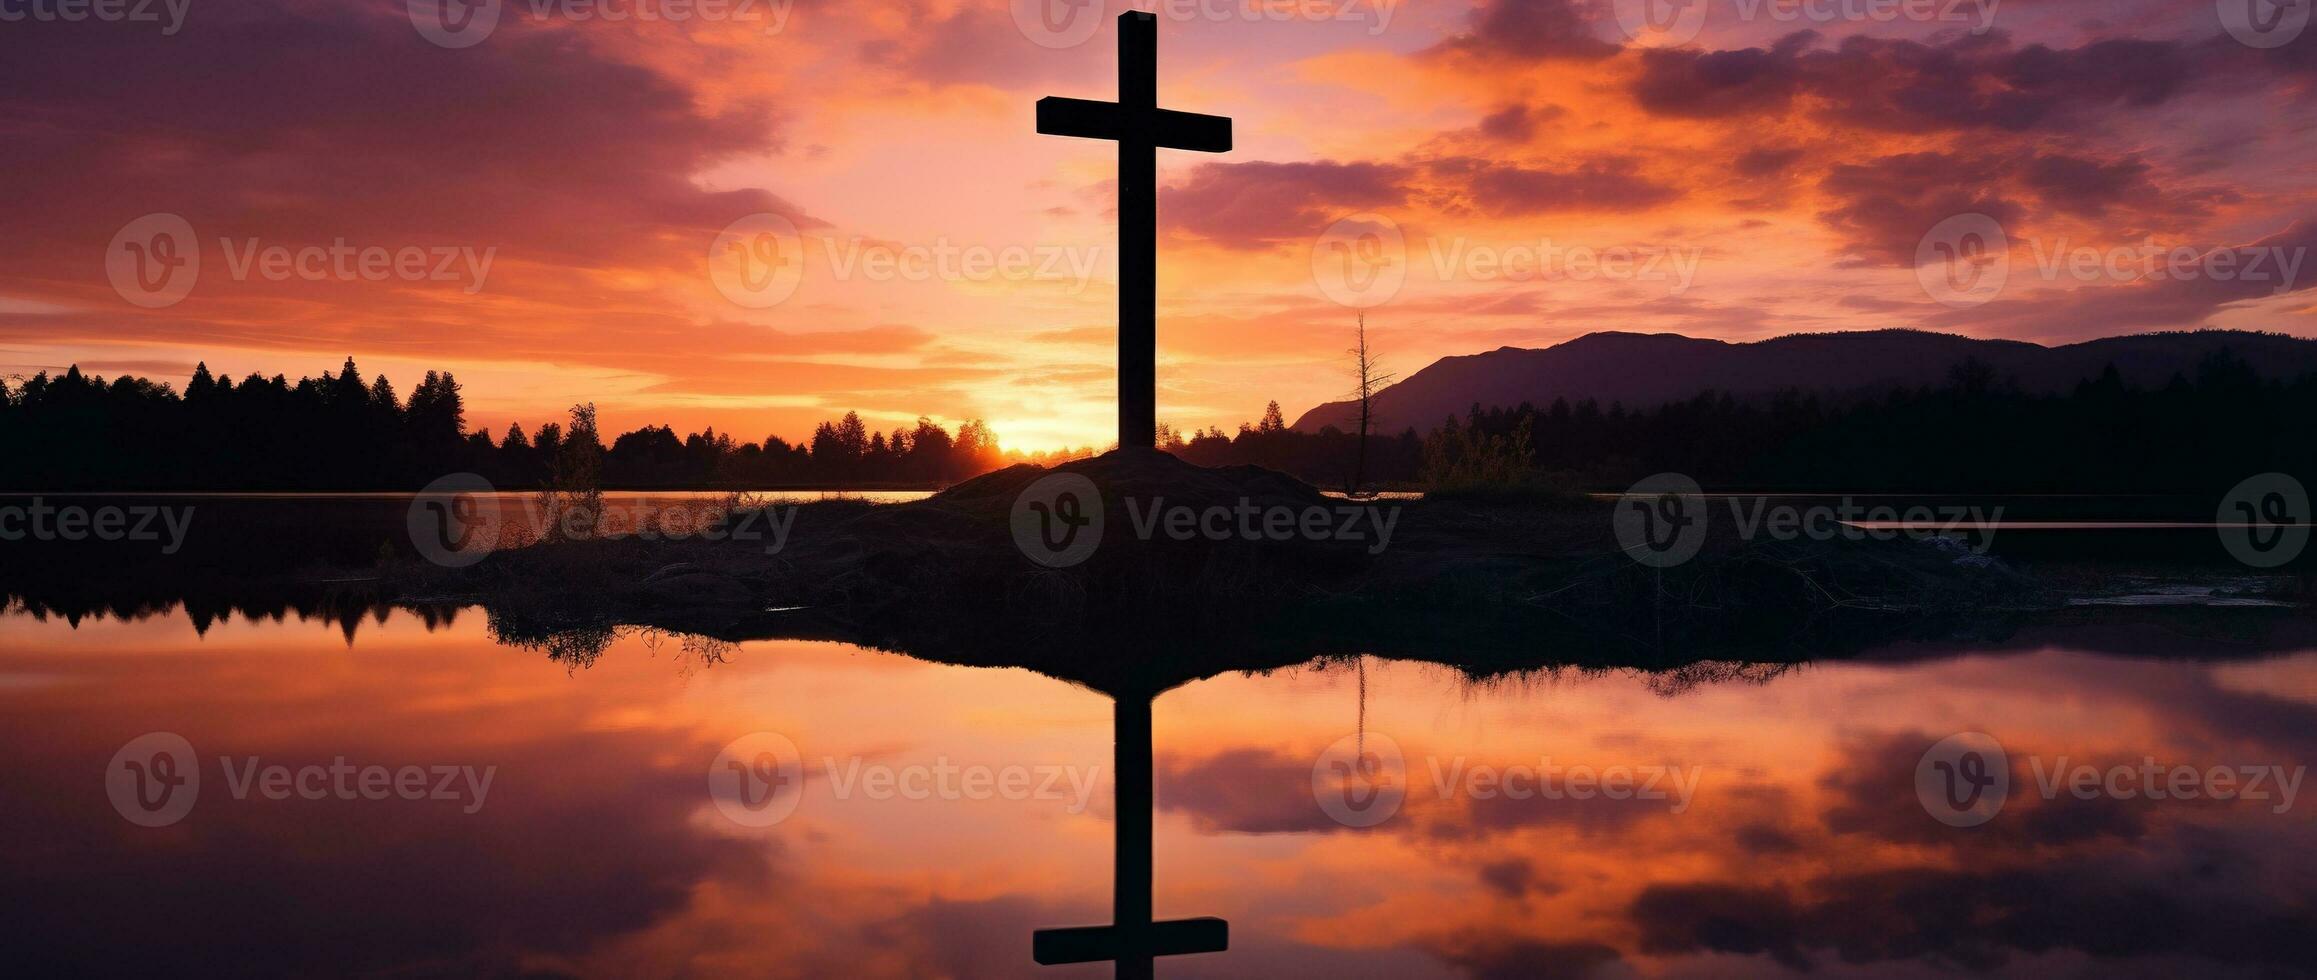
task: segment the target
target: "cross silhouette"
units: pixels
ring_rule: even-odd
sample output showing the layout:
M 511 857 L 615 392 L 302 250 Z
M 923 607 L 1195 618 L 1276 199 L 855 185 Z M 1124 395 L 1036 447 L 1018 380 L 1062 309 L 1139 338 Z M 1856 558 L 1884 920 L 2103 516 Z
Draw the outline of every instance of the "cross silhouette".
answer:
M 1232 149 L 1231 119 L 1156 107 L 1156 17 L 1150 12 L 1128 11 L 1118 16 L 1118 103 L 1049 96 L 1037 103 L 1037 131 L 1042 134 L 1117 141 L 1118 145 L 1119 309 L 1119 447 L 1150 448 L 1155 444 L 1155 150 L 1160 147 L 1218 153 Z
M 1133 692 L 1115 693 L 1114 921 L 1112 925 L 1037 930 L 1033 934 L 1033 960 L 1042 966 L 1115 960 L 1117 978 L 1151 978 L 1156 956 L 1225 951 L 1228 947 L 1228 922 L 1212 917 L 1154 921 L 1152 910 L 1152 867 L 1153 775 L 1150 695 Z

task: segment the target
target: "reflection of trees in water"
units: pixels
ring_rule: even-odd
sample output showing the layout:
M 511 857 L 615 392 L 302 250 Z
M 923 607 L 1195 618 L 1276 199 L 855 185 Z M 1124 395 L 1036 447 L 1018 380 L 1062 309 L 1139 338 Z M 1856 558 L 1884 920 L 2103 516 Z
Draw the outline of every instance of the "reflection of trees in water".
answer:
M 542 634 L 530 634 L 504 623 L 498 615 L 489 615 L 489 629 L 492 640 L 502 645 L 544 654 L 546 658 L 575 670 L 591 667 L 621 636 L 634 628 L 599 624 L 572 626 Z
M 340 632 L 351 647 L 365 620 L 383 626 L 396 611 L 415 618 L 428 633 L 453 627 L 462 613 L 475 607 L 454 602 L 381 603 L 362 590 L 335 592 L 324 589 L 268 596 L 238 596 L 232 599 L 122 595 L 109 598 L 70 596 L 37 596 L 0 592 L 0 616 L 21 616 L 38 623 L 61 619 L 76 629 L 85 622 L 110 620 L 132 623 L 181 614 L 198 635 L 206 635 L 213 626 L 238 618 L 247 623 L 284 623 L 294 617 L 300 623 L 322 623 Z M 614 644 L 627 637 L 639 637 L 647 650 L 658 651 L 673 637 L 680 668 L 688 670 L 725 663 L 738 645 L 733 641 L 651 627 L 563 621 L 546 626 L 485 611 L 488 633 L 495 643 L 540 653 L 575 670 L 591 666 Z
M 1678 696 L 1704 686 L 1727 684 L 1761 685 L 1806 666 L 1808 662 L 1760 662 L 1703 660 L 1679 666 L 1660 668 L 1616 667 L 1564 664 L 1500 670 L 1480 670 L 1456 665 L 1403 661 L 1423 675 L 1451 674 L 1467 700 L 1510 692 L 1523 693 L 1594 681 L 1614 675 L 1637 677 L 1650 692 L 1665 697 Z M 1367 662 L 1373 655 L 1326 655 L 1290 671 L 1320 674 L 1349 670 L 1355 673 L 1363 719 L 1368 695 Z M 1267 671 L 1249 671 L 1251 676 L 1271 673 Z
M 65 595 L 40 596 L 0 592 L 0 616 L 23 616 L 39 623 L 58 618 L 77 628 L 82 622 L 112 620 L 134 623 L 181 613 L 198 635 L 205 635 L 214 625 L 238 618 L 249 623 L 283 623 L 293 616 L 300 622 L 320 622 L 340 630 L 350 646 L 366 617 L 382 625 L 395 610 L 418 618 L 427 632 L 451 627 L 464 607 L 453 603 L 379 603 L 365 595 L 309 590 L 291 594 L 264 596 L 241 596 L 229 599 L 200 596 L 121 595 L 105 598 Z
M 739 643 L 698 634 L 682 633 L 667 633 L 659 630 L 645 629 L 641 634 L 645 649 L 656 652 L 668 636 L 674 636 L 678 641 L 677 661 L 683 673 L 728 662 L 731 653 L 738 649 Z
M 1716 661 L 1702 661 L 1689 665 L 1664 671 L 1635 671 L 1653 693 L 1668 697 L 1684 694 L 1702 686 L 1729 684 L 1762 685 L 1804 666 L 1798 663 L 1759 663 Z
M 676 641 L 676 659 L 680 668 L 687 672 L 728 662 L 731 653 L 738 649 L 737 642 L 701 635 L 638 626 L 601 623 L 566 625 L 547 631 L 537 631 L 524 624 L 489 613 L 490 638 L 499 644 L 542 654 L 548 659 L 572 670 L 591 668 L 611 647 L 624 639 L 637 638 L 647 651 L 657 654 L 672 636 Z

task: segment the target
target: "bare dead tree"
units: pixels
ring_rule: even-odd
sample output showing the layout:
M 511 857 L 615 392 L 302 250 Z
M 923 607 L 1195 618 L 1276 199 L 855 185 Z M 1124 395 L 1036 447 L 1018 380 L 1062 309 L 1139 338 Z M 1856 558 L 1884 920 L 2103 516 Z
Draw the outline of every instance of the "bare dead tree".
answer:
M 1395 380 L 1396 374 L 1379 372 L 1379 362 L 1368 341 L 1363 313 L 1359 317 L 1355 346 L 1346 352 L 1353 356 L 1357 386 L 1352 394 L 1357 406 L 1354 418 L 1357 427 L 1355 466 L 1348 492 L 1357 493 L 1363 483 L 1369 433 L 1375 420 L 1372 404 L 1375 394 Z

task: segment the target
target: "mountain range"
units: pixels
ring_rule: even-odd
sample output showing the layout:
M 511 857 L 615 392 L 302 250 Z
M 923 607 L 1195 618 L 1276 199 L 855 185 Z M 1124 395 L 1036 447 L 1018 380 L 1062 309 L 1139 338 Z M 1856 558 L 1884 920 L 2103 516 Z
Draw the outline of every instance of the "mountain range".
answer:
M 1483 407 L 1548 406 L 1558 397 L 1642 410 L 1711 390 L 1746 399 L 1794 389 L 1834 397 L 1879 394 L 1893 389 L 1942 384 L 1953 367 L 1973 357 L 2030 392 L 2061 392 L 2114 366 L 2128 383 L 2145 387 L 2162 386 L 2176 374 L 2193 376 L 2200 361 L 2223 348 L 2252 364 L 2264 377 L 2289 378 L 2317 371 L 2317 340 L 2257 332 L 2212 330 L 2119 336 L 2057 346 L 1910 330 L 1884 330 L 1790 335 L 1753 342 L 1733 342 L 1663 333 L 1595 332 L 1547 348 L 1514 348 L 1441 358 L 1379 392 L 1374 403 L 1377 431 L 1429 430 L 1451 415 L 1461 417 L 1476 403 Z M 1347 429 L 1356 415 L 1354 401 L 1320 404 L 1297 419 L 1292 428 L 1313 433 L 1329 425 Z

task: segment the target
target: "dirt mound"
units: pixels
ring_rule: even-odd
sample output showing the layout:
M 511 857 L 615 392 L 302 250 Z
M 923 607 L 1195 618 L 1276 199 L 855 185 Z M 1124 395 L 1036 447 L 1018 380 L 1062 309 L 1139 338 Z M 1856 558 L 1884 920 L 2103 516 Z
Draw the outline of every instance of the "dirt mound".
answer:
M 1109 498 L 1132 498 L 1142 501 L 1163 500 L 1200 509 L 1217 506 L 1234 507 L 1243 501 L 1260 508 L 1326 506 L 1333 502 L 1320 491 L 1284 473 L 1249 465 L 1210 468 L 1193 465 L 1167 453 L 1151 450 L 1118 450 L 1049 468 L 1026 464 L 1016 465 L 966 481 L 935 495 L 929 502 L 975 511 L 1010 510 L 1018 496 L 1039 480 L 1055 474 L 1076 474 L 1090 479 Z
M 1179 598 L 1212 604 L 1218 595 L 1244 601 L 1295 590 L 1304 584 L 1357 573 L 1369 559 L 1364 542 L 1335 539 L 1342 512 L 1365 506 L 1329 497 L 1287 475 L 1252 466 L 1205 469 L 1155 451 L 1117 451 L 1050 469 L 1021 464 L 975 478 L 922 501 L 826 516 L 808 511 L 797 520 L 795 567 L 843 570 L 838 581 L 791 581 L 817 598 L 838 587 L 857 603 L 865 595 L 920 602 L 929 596 L 1010 596 L 1061 588 L 1098 606 Z M 1089 483 L 1100 499 L 1100 514 L 1072 513 L 1084 527 L 1081 550 L 1065 555 L 1039 537 L 1069 530 L 1016 503 L 1052 503 L 1058 487 L 1081 496 Z M 1286 519 L 1308 516 L 1329 535 L 1285 529 Z M 1087 483 L 1046 483 L 1059 477 L 1082 477 Z M 1049 581 L 1067 571 L 1068 583 Z M 1091 510 L 1092 500 L 1071 503 Z

